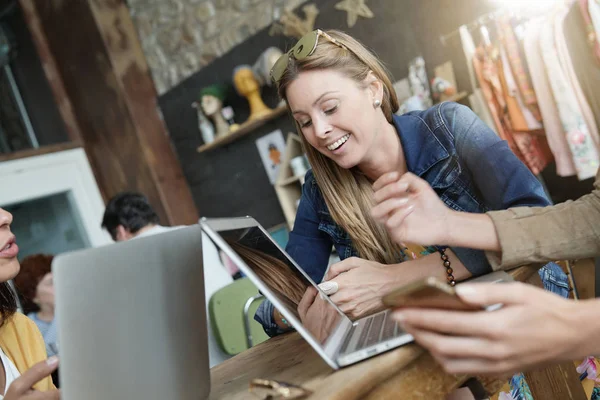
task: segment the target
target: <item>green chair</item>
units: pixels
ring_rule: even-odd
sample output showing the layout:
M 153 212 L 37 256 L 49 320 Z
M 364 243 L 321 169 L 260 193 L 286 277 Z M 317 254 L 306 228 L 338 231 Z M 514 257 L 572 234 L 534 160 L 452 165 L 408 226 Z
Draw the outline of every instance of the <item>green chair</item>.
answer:
M 222 350 L 229 355 L 234 355 L 268 339 L 261 325 L 253 318 L 263 296 L 259 293 L 255 285 L 247 278 L 241 278 L 222 288 L 213 294 L 209 301 L 209 315 L 215 336 Z

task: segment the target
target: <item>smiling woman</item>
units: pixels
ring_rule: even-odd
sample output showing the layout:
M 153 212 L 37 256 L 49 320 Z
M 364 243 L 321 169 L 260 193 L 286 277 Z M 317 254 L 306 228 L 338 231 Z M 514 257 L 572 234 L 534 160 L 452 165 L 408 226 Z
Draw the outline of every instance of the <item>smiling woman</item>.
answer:
M 382 310 L 381 296 L 397 287 L 430 276 L 436 276 L 451 283 L 490 272 L 491 268 L 483 252 L 459 247 L 430 247 L 395 242 L 382 225 L 373 220 L 371 209 L 374 203 L 373 183 L 386 173 L 396 172 L 400 177 L 409 171 L 427 181 L 446 205 L 455 210 L 479 213 L 521 205 L 544 206 L 549 204 L 541 184 L 504 142 L 468 108 L 454 103 L 442 103 L 429 109 L 397 116 L 398 102 L 389 75 L 379 59 L 355 39 L 342 32 L 317 30 L 308 34 L 276 62 L 271 74 L 281 96 L 292 114 L 312 168 L 307 174 L 294 225 L 286 249 L 299 265 L 317 282 L 321 281 L 327 268 L 331 247 L 335 247 L 342 261 L 329 267 L 325 280 L 336 283 L 338 290 L 329 297 L 350 318 L 357 319 Z M 260 305 L 255 317 L 271 336 L 286 328 L 271 304 L 267 300 Z M 541 274 L 547 288 L 564 296 L 568 294 L 567 277 L 556 264 L 548 264 Z M 318 307 L 314 294 L 307 291 L 301 302 L 306 313 Z
M 271 76 L 294 119 L 312 168 L 307 174 L 293 229 L 286 250 L 315 281 L 321 281 L 327 268 L 332 244 L 342 261 L 331 266 L 325 279 L 337 283 L 338 291 L 330 297 L 350 318 L 359 318 L 383 309 L 380 296 L 396 287 L 427 276 L 436 276 L 452 283 L 489 272 L 491 268 L 483 252 L 469 249 L 424 247 L 417 244 L 396 243 L 382 226 L 373 219 L 370 212 L 373 202 L 373 182 L 386 173 L 394 171 L 401 175 L 409 171 L 427 181 L 446 205 L 456 210 L 480 213 L 520 205 L 549 205 L 541 184 L 501 139 L 468 108 L 454 103 L 443 103 L 427 110 L 397 116 L 398 103 L 389 73 L 378 58 L 355 39 L 342 32 L 316 30 L 301 38 L 295 46 L 275 63 Z M 256 316 L 270 335 L 277 334 L 283 325 L 275 318 L 272 305 L 264 301 Z M 567 278 L 559 268 L 545 267 L 544 277 L 553 277 L 546 285 L 549 289 L 566 294 Z

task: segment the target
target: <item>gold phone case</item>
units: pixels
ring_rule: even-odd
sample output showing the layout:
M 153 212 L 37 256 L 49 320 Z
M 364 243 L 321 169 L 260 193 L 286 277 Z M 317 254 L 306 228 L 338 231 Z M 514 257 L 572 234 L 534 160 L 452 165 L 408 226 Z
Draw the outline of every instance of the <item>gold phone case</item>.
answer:
M 384 305 L 394 308 L 401 307 L 432 308 L 455 310 L 481 310 L 481 308 L 464 302 L 458 296 L 455 290 L 445 282 L 435 277 L 428 277 L 393 290 L 381 298 Z

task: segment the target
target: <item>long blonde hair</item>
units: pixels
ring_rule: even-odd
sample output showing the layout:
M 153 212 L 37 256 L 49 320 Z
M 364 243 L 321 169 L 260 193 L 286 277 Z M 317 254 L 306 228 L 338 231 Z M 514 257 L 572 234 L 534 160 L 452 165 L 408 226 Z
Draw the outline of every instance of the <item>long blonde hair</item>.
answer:
M 373 220 L 370 214 L 370 210 L 373 204 L 373 192 L 371 183 L 356 167 L 350 170 L 342 168 L 311 146 L 304 137 L 300 128 L 296 122 L 296 127 L 313 170 L 314 176 L 334 221 L 348 233 L 361 258 L 388 264 L 399 262 L 400 248 L 389 236 L 384 228 Z M 321 37 L 313 54 L 299 61 L 291 57 L 286 70 L 279 81 L 279 96 L 287 102 L 286 91 L 289 84 L 303 71 L 323 69 L 334 69 L 362 85 L 370 71 L 383 83 L 382 110 L 388 122 L 392 123 L 392 115 L 400 108 L 388 71 L 376 56 L 355 39 L 341 31 L 327 30 L 328 34 L 349 49 L 349 51 Z
M 241 244 L 232 240 L 227 240 L 230 246 L 267 285 L 279 295 L 279 297 L 298 318 L 297 307 L 307 288 L 307 284 L 300 279 L 282 260 L 258 250 Z

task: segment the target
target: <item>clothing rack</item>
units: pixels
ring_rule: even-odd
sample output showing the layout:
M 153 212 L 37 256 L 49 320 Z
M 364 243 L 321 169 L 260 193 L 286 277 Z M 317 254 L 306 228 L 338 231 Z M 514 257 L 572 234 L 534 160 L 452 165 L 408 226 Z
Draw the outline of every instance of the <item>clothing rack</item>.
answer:
M 485 14 L 466 24 L 468 30 L 472 30 L 484 25 L 503 15 L 507 15 L 518 16 L 526 18 L 530 18 L 539 15 L 539 10 L 531 9 L 527 11 L 519 10 L 521 11 L 509 10 L 505 8 L 501 8 L 499 9 Z M 455 30 L 439 37 L 441 43 L 445 47 L 447 40 L 459 34 L 459 29 L 455 29 Z M 562 0 L 557 2 L 556 7 L 565 6 L 570 7 L 576 0 Z
M 468 30 L 472 30 L 484 25 L 494 20 L 507 12 L 504 10 L 497 10 L 492 12 L 485 14 L 477 18 L 477 19 L 466 24 Z M 445 47 L 447 40 L 455 36 L 459 35 L 459 29 L 455 29 L 455 30 L 439 37 L 441 43 Z

